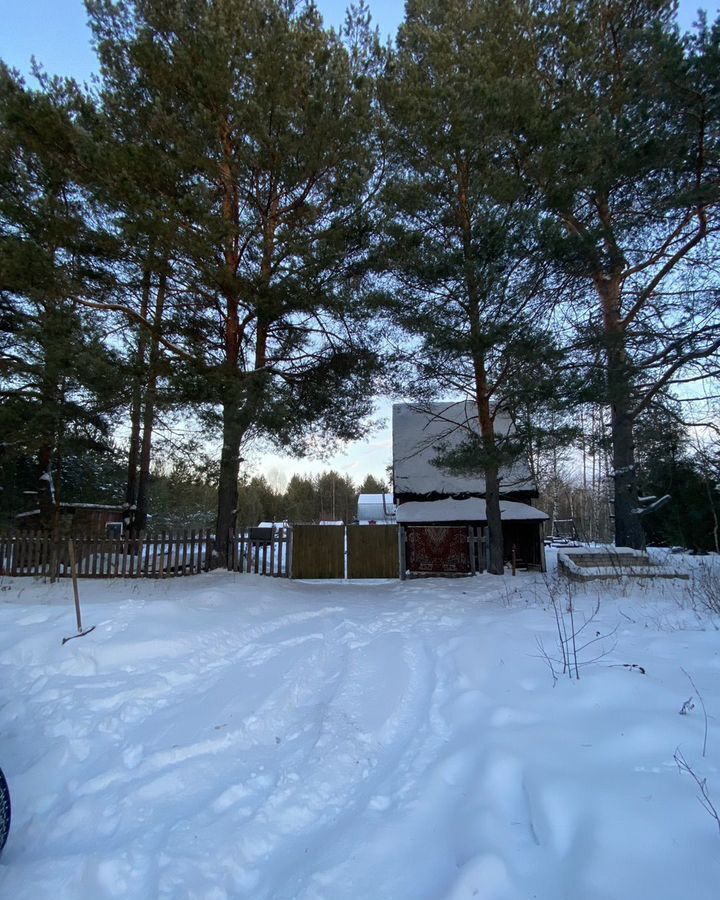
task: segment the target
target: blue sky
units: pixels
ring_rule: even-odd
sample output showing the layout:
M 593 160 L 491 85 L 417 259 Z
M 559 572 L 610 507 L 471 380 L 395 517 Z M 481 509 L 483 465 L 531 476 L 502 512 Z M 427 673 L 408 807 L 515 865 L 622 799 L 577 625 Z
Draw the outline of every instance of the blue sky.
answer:
M 87 27 L 83 0 L 0 0 L 0 58 L 25 74 L 30 71 L 30 61 L 33 54 L 49 73 L 76 77 L 80 81 L 88 80 L 95 69 L 94 57 L 90 45 L 90 33 Z M 394 35 L 403 16 L 405 0 L 368 0 L 374 20 L 384 35 Z M 680 21 L 683 27 L 690 27 L 699 6 L 707 9 L 711 16 L 717 15 L 720 5 L 717 1 L 704 3 L 697 0 L 680 0 Z M 317 0 L 317 4 L 327 23 L 338 26 L 343 21 L 347 0 Z
M 0 58 L 25 74 L 30 72 L 30 61 L 33 54 L 49 73 L 74 77 L 81 81 L 88 80 L 95 69 L 94 57 L 90 44 L 90 32 L 87 26 L 83 0 L 0 0 Z M 371 0 L 373 19 L 384 35 L 394 35 L 404 13 L 404 0 Z M 343 0 L 317 0 L 317 5 L 328 25 L 338 26 L 343 22 L 347 1 Z
M 95 70 L 94 56 L 91 47 L 83 0 L 0 0 L 0 58 L 26 75 L 30 73 L 31 57 L 35 57 L 48 73 L 74 77 L 80 81 L 88 81 Z M 383 479 L 391 457 L 390 429 L 386 427 L 364 441 L 348 446 L 346 452 L 324 461 L 296 461 L 286 457 L 270 456 L 257 457 L 256 465 L 263 470 L 274 468 L 288 476 L 294 472 L 303 473 L 317 472 L 332 467 L 360 481 L 368 472 Z M 378 24 L 383 35 L 394 36 L 404 12 L 404 0 L 368 0 L 374 22 Z M 679 17 L 682 28 L 690 28 L 699 7 L 707 9 L 711 18 L 717 15 L 720 3 L 694 0 L 681 0 Z M 343 21 L 347 0 L 317 0 L 317 4 L 327 24 L 337 26 Z M 388 418 L 390 414 L 390 403 L 382 403 L 378 411 L 381 416 Z

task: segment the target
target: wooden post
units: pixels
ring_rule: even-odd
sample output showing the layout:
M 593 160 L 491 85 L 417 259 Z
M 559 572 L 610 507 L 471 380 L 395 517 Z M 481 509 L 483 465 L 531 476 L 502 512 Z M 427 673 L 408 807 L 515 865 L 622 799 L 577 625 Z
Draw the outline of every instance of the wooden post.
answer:
M 81 616 L 78 585 L 73 538 L 68 539 L 68 548 L 75 607 L 76 614 L 77 630 L 79 634 L 82 630 Z
M 516 576 L 516 546 L 513 542 L 511 552 L 511 558 L 512 576 Z

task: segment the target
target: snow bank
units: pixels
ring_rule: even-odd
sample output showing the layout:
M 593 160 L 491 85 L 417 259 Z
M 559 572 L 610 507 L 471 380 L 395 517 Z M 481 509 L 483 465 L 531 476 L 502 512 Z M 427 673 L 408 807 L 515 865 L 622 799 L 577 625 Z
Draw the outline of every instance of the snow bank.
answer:
M 432 501 L 413 501 L 401 504 L 397 509 L 397 521 L 402 524 L 448 522 L 487 522 L 486 503 L 484 499 L 470 498 L 462 500 L 447 499 Z M 502 521 L 543 521 L 549 518 L 546 513 L 527 504 L 511 501 L 500 501 L 501 517 Z
M 693 610 L 685 586 L 669 582 L 580 586 L 537 575 L 366 584 L 308 583 L 216 573 L 167 581 L 81 582 L 84 622 L 96 631 L 61 647 L 60 639 L 74 631 L 71 587 L 17 579 L 0 592 L 0 759 L 13 792 L 14 824 L 0 867 L 0 895 L 14 900 L 136 898 L 251 898 L 255 900 L 470 900 L 559 900 L 618 900 L 632 898 L 715 900 L 720 879 L 720 841 L 716 826 L 697 801 L 693 779 L 679 773 L 672 756 L 678 745 L 720 802 L 720 657 L 716 623 Z M 599 660 L 581 669 L 581 680 L 552 682 L 537 641 L 552 653 L 557 627 L 548 596 L 564 597 L 569 588 L 577 622 L 590 616 L 599 596 L 600 612 L 590 627 L 603 634 L 618 629 Z M 698 698 L 681 667 L 688 669 L 710 713 L 707 757 L 701 757 L 704 724 Z M 695 704 L 687 715 L 677 714 L 691 694 Z

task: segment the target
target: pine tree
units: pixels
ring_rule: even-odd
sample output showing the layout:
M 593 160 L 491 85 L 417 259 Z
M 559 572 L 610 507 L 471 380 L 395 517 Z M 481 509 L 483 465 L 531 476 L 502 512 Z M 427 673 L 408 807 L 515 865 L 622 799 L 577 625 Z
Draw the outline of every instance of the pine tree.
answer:
M 158 0 L 117 4 L 99 0 L 88 4 L 101 59 L 119 55 L 140 71 L 139 82 L 146 87 L 154 107 L 147 119 L 153 137 L 172 145 L 171 158 L 187 191 L 182 261 L 172 273 L 176 333 L 184 348 L 182 396 L 205 408 L 206 421 L 218 425 L 222 433 L 217 534 L 226 535 L 236 513 L 240 447 L 258 434 L 301 452 L 319 431 L 345 439 L 357 435 L 359 416 L 369 410 L 368 386 L 376 364 L 368 329 L 360 334 L 351 326 L 353 282 L 369 236 L 362 204 L 374 166 L 372 142 L 366 139 L 373 125 L 371 65 L 356 37 L 350 52 L 335 34 L 324 29 L 315 7 L 277 0 L 181 0 L 172 6 Z
M 586 353 L 588 381 L 596 387 L 595 398 L 610 407 L 615 505 L 615 538 L 617 545 L 641 547 L 645 541 L 641 521 L 637 514 L 637 474 L 634 429 L 640 415 L 651 407 L 656 397 L 681 379 L 686 385 L 705 378 L 704 362 L 717 354 L 720 344 L 717 292 L 707 274 L 717 256 L 719 131 L 719 27 L 702 27 L 694 37 L 681 37 L 675 26 L 676 3 L 657 0 L 576 0 L 570 3 L 557 1 L 536 7 L 526 46 L 536 56 L 524 77 L 515 80 L 519 108 L 525 115 L 516 131 L 517 160 L 533 187 L 541 193 L 547 244 L 557 265 L 576 285 L 571 315 L 575 326 L 574 354 Z
M 384 197 L 389 222 L 383 270 L 394 278 L 390 304 L 396 321 L 414 337 L 415 396 L 458 393 L 477 403 L 477 422 L 468 423 L 460 448 L 448 453 L 439 448 L 436 465 L 458 471 L 481 470 L 485 480 L 489 538 L 488 571 L 500 575 L 503 570 L 503 545 L 500 506 L 501 491 L 513 488 L 500 479 L 525 452 L 518 433 L 503 433 L 497 423 L 500 414 L 514 415 L 520 401 L 529 403 L 546 394 L 553 340 L 548 329 L 542 327 L 539 304 L 546 276 L 537 251 L 535 214 L 506 147 L 516 117 L 511 75 L 523 60 L 512 55 L 506 41 L 521 12 L 513 2 L 480 3 L 467 0 L 410 0 L 384 93 L 393 168 Z
M 120 403 L 121 382 L 117 370 L 119 358 L 106 342 L 106 321 L 99 315 L 89 316 L 81 301 L 102 289 L 102 271 L 110 248 L 101 229 L 96 228 L 93 204 L 83 188 L 84 138 L 76 122 L 88 102 L 72 82 L 41 78 L 41 89 L 29 90 L 18 76 L 0 64 L 0 279 L 2 382 L 0 429 L 19 454 L 37 454 L 40 476 L 36 484 L 45 525 L 53 525 L 61 497 L 63 458 L 87 451 L 111 453 L 110 434 L 113 413 Z

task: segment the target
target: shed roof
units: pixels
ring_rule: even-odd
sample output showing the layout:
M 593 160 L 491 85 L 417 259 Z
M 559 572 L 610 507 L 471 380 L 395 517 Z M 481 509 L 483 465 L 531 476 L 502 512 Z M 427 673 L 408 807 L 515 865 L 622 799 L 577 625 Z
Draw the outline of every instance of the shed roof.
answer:
M 437 467 L 433 462 L 442 445 L 450 449 L 460 446 L 467 439 L 469 431 L 479 434 L 476 403 L 470 401 L 440 401 L 421 405 L 393 404 L 393 458 L 395 494 L 484 494 L 486 489 L 485 480 L 482 474 L 454 474 Z M 511 467 L 500 469 L 501 492 L 535 492 L 536 488 L 526 462 L 520 460 Z M 512 434 L 513 426 L 510 418 L 497 415 L 495 422 L 495 432 L 504 435 Z
M 477 498 L 470 498 L 461 500 L 445 499 L 433 501 L 409 502 L 401 504 L 397 511 L 397 521 L 404 524 L 447 522 L 487 522 L 486 500 Z M 549 518 L 546 513 L 524 503 L 500 500 L 501 521 L 543 521 Z

